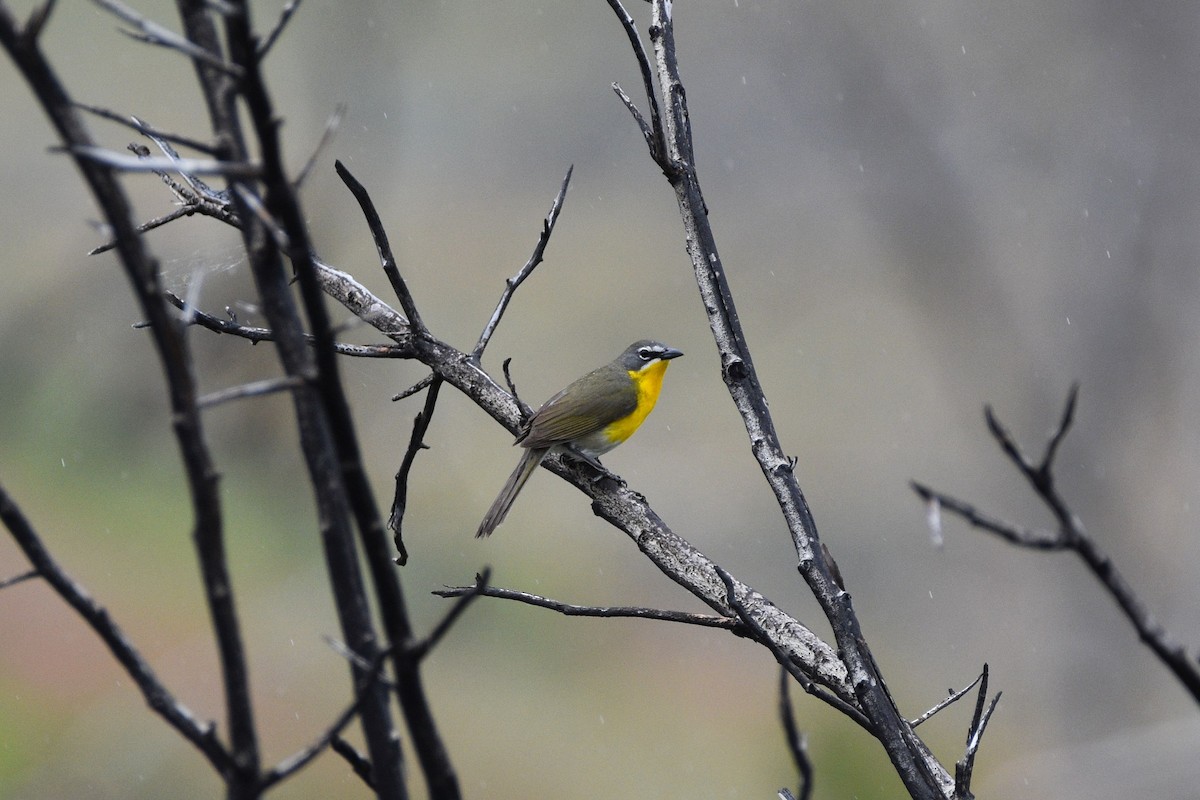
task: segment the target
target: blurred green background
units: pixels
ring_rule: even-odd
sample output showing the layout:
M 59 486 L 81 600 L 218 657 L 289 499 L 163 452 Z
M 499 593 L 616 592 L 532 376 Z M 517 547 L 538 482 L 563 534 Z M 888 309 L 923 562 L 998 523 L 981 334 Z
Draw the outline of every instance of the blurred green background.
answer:
M 1023 524 L 1049 521 L 985 433 L 980 408 L 989 401 L 1025 444 L 1038 450 L 1073 380 L 1083 384 L 1076 425 L 1060 454 L 1059 482 L 1076 510 L 1163 623 L 1187 643 L 1200 640 L 1200 447 L 1200 224 L 1200 17 L 1193 2 L 726 1 L 676 4 L 679 55 L 692 113 L 701 179 L 731 284 L 781 435 L 902 711 L 913 717 L 989 665 L 1003 697 L 976 766 L 980 797 L 1180 797 L 1195 791 L 1198 712 L 1073 557 L 1016 551 L 948 519 L 945 548 L 935 550 L 907 481 L 916 477 Z M 671 194 L 609 84 L 641 85 L 625 36 L 604 2 L 326 3 L 306 2 L 267 63 L 293 170 L 305 161 L 339 102 L 349 111 L 302 195 L 320 255 L 389 297 L 364 222 L 331 168 L 338 157 L 371 189 L 426 320 L 440 337 L 466 348 L 479 333 L 506 279 L 526 260 L 567 165 L 576 174 L 545 263 L 517 295 L 484 363 L 495 374 L 509 355 L 524 399 L 535 403 L 643 335 L 664 339 L 688 353 L 673 365 L 658 409 L 632 443 L 606 457 L 681 535 L 824 635 L 828 629 L 795 573 L 795 555 L 720 379 Z M 191 519 L 157 362 L 114 256 L 89 257 L 97 211 L 9 61 L 0 66 L 0 475 L 65 566 L 116 618 L 167 684 L 200 716 L 224 722 L 211 635 L 189 540 Z M 569 620 L 511 603 L 478 602 L 428 662 L 429 693 L 468 798 L 764 798 L 795 781 L 775 713 L 775 665 L 766 651 L 717 632 L 627 621 Z M 479 543 L 470 534 L 517 458 L 506 432 L 447 389 L 412 478 L 403 579 L 416 622 L 427 630 L 448 605 L 428 592 L 494 566 L 494 582 L 576 602 L 700 609 L 560 481 L 539 473 L 495 538 Z M 226 503 L 228 536 L 266 762 L 305 745 L 348 701 L 347 669 L 321 638 L 337 634 L 288 401 L 280 396 L 218 407 L 205 415 Z M 215 796 L 221 787 L 198 755 L 154 716 L 90 631 L 44 586 L 33 580 L 0 592 L 0 795 L 6 798 Z M 203 138 L 208 128 L 189 65 L 172 53 L 134 43 L 91 4 L 59 3 L 43 41 L 74 97 Z M 237 239 L 217 223 L 196 218 L 149 235 L 169 287 L 197 290 L 203 308 L 258 321 Z M 384 506 L 420 400 L 389 401 L 424 373 L 413 363 L 342 362 L 379 500 Z M 822 798 L 894 798 L 903 791 L 875 743 L 822 705 L 798 696 Z M 199 380 L 205 392 L 278 373 L 272 350 L 193 330 Z M 364 797 L 338 757 L 326 754 L 274 798 Z M 946 765 L 959 758 L 970 711 L 964 705 L 920 729 Z M 170 211 L 172 198 L 152 175 L 126 180 L 143 219 Z M 28 567 L 7 537 L 0 537 L 0 577 Z M 97 121 L 97 138 L 120 151 L 132 135 Z M 173 8 L 156 0 L 137 8 L 176 29 Z M 281 3 L 255 3 L 258 27 L 272 25 Z

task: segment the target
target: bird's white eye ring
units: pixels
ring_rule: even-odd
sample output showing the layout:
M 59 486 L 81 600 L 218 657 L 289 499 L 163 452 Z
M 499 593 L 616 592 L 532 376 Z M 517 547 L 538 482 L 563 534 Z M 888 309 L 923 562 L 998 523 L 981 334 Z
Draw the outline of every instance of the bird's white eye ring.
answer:
M 639 357 L 644 360 L 648 361 L 659 356 L 656 350 L 652 348 L 641 348 L 638 352 Z

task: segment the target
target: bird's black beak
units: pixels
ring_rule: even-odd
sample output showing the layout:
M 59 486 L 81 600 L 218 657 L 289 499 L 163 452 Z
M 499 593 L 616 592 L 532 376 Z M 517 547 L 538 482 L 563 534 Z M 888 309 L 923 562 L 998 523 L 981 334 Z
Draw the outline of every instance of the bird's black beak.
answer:
M 673 348 L 667 347 L 659 357 L 662 360 L 670 360 L 685 355 L 682 351 Z

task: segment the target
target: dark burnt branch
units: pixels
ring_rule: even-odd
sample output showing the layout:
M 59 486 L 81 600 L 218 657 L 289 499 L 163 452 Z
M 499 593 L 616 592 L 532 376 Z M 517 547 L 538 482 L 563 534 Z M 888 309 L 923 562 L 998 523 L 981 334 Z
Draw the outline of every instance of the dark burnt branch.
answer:
M 31 87 L 98 203 L 115 238 L 117 254 L 151 332 L 165 376 L 173 426 L 187 478 L 194 518 L 192 533 L 214 630 L 222 673 L 230 741 L 230 753 L 218 766 L 229 798 L 251 797 L 258 777 L 257 737 L 249 692 L 249 678 L 224 547 L 222 506 L 217 488 L 218 475 L 207 447 L 197 402 L 197 388 L 183 329 L 164 301 L 155 260 L 149 255 L 132 222 L 131 206 L 112 168 L 80 156 L 73 151 L 95 147 L 73 101 L 33 40 L 21 37 L 5 6 L 0 6 L 0 41 Z M 150 697 L 152 708 L 166 716 L 172 712 L 163 709 L 161 697 Z M 210 744 L 201 748 L 212 761 L 214 751 Z
M 949 696 L 925 712 L 910 723 L 914 728 L 931 718 L 937 713 L 956 702 L 963 697 L 984 678 L 988 671 L 988 666 L 985 662 L 983 670 L 969 685 L 958 691 L 950 690 Z
M 635 119 L 648 146 L 652 159 L 668 170 L 665 135 L 660 108 L 655 90 L 653 72 L 649 59 L 633 19 L 618 0 L 607 0 L 610 6 L 623 26 L 637 61 L 643 84 L 643 89 L 650 111 L 651 123 L 648 125 L 631 98 L 616 83 L 612 84 L 614 90 Z
M 346 105 L 342 103 L 337 105 L 334 112 L 327 122 L 321 137 L 309 158 L 293 182 L 294 189 L 299 190 L 317 165 L 320 155 L 326 150 L 340 126 L 346 110 Z M 288 8 L 293 8 L 299 4 L 300 0 L 293 0 L 285 10 L 288 14 Z
M 974 796 L 970 788 L 973 775 L 974 762 L 986 728 L 1002 694 L 1000 691 L 987 703 L 988 669 L 986 663 L 979 679 L 979 690 L 972 720 L 968 733 L 965 755 L 956 764 L 954 800 L 973 800 Z
M 275 25 L 259 46 L 258 53 L 259 60 L 263 60 L 274 45 L 301 4 L 301 0 L 289 0 L 281 11 L 279 18 Z
M 730 630 L 736 632 L 740 629 L 739 621 L 731 617 L 630 606 L 585 606 L 567 603 L 527 592 L 490 586 L 479 587 L 478 581 L 475 586 L 459 587 L 450 587 L 432 592 L 437 596 L 449 598 L 454 597 L 483 596 L 514 601 L 554 611 L 565 616 L 608 618 L 631 618 L 664 621 Z
M 325 732 L 304 749 L 283 760 L 277 765 L 263 774 L 260 789 L 264 792 L 302 769 L 339 738 L 341 733 L 357 714 L 368 690 L 380 679 L 387 652 L 378 653 L 370 666 L 368 683 L 357 691 L 354 699 Z
M 371 764 L 368 758 L 340 736 L 335 736 L 331 741 L 331 749 L 343 758 L 355 773 L 369 789 L 375 790 Z
M 183 736 L 202 752 L 219 773 L 232 767 L 230 755 L 218 740 L 212 724 L 199 722 L 193 715 L 160 681 L 149 665 L 104 608 L 95 602 L 83 588 L 68 576 L 46 548 L 30 522 L 4 488 L 0 485 L 0 518 L 35 570 L 26 577 L 40 576 L 63 598 L 96 633 L 142 694 L 148 705 Z
M 0 591 L 31 579 L 39 577 L 39 572 L 35 569 L 14 576 L 6 579 L 0 580 Z
M 350 172 L 340 160 L 335 162 L 335 168 L 339 176 L 358 202 L 368 225 L 380 259 L 382 268 L 390 283 L 410 324 L 416 332 L 423 332 L 425 328 L 414 300 L 405 282 L 398 269 L 385 229 L 367 190 Z
M 394 543 L 397 553 L 396 563 L 402 566 L 407 563 L 408 553 L 403 542 L 402 529 L 404 515 L 407 507 L 407 493 L 409 476 L 417 453 L 423 449 L 429 449 L 423 442 L 435 409 L 442 381 L 437 378 L 432 378 L 423 408 L 415 417 L 409 443 L 396 475 L 394 497 L 388 524 L 394 535 Z
M 448 632 L 453 625 L 474 601 L 484 594 L 488 587 L 491 575 L 491 567 L 485 567 L 481 572 L 476 574 L 476 584 L 457 596 L 458 600 L 444 616 L 425 639 L 414 643 L 411 647 L 412 653 L 416 659 L 423 659 L 432 651 Z
M 779 685 L 779 712 L 788 748 L 800 777 L 798 800 L 809 800 L 812 794 L 814 779 L 812 764 L 808 756 L 805 738 L 800 732 L 796 724 L 790 696 L 790 674 L 786 668 L 781 667 Z
M 34 46 L 51 14 L 55 4 L 55 0 L 46 0 L 42 4 L 34 7 L 31 11 L 26 23 L 20 31 L 21 36 L 27 46 Z
M 173 306 L 189 315 L 189 324 L 196 325 L 216 333 L 227 334 L 250 341 L 253 345 L 263 341 L 274 341 L 275 337 L 270 329 L 242 324 L 232 319 L 223 319 L 187 305 L 185 301 L 172 292 L 164 291 L 164 298 Z M 412 358 L 411 348 L 395 344 L 362 345 L 337 342 L 334 349 L 341 355 L 363 358 Z M 311 344 L 314 339 L 306 333 L 305 341 Z M 147 327 L 147 323 L 136 323 L 134 328 Z
M 216 156 L 216 149 L 210 144 L 182 134 L 161 131 L 135 116 L 121 114 L 98 106 L 76 102 L 75 107 L 99 117 L 129 128 L 156 140 L 160 140 L 169 142 L 202 152 L 210 156 Z
M 664 152 L 652 155 L 674 190 L 683 222 L 686 246 L 721 360 L 723 378 L 746 427 L 753 453 L 780 507 L 799 560 L 799 570 L 829 620 L 855 701 L 847 705 L 860 711 L 871 733 L 880 741 L 913 799 L 931 800 L 951 797 L 954 781 L 899 713 L 872 656 L 848 593 L 841 588 L 823 554 L 813 517 L 778 437 L 725 274 L 697 176 L 687 103 L 676 56 L 671 3 L 667 0 L 653 0 L 649 34 L 653 47 L 662 112 Z M 643 62 L 643 49 L 616 0 L 609 0 L 630 37 L 639 65 Z
M 557 194 L 543 222 L 542 230 L 530 258 L 517 274 L 506 280 L 505 288 L 496 307 L 484 328 L 470 356 L 474 361 L 478 363 L 516 290 L 521 284 L 543 260 L 543 255 L 562 208 L 573 171 L 573 164 L 568 169 Z
M 390 398 L 394 402 L 408 398 L 431 386 L 436 378 L 432 373 L 424 377 L 409 387 Z
M 227 143 L 233 161 L 244 161 L 249 150 L 232 101 L 241 98 L 262 164 L 260 186 L 238 179 L 230 184 L 251 269 L 285 374 L 303 378 L 306 383 L 292 392 L 303 451 L 321 522 L 321 537 L 340 623 L 346 643 L 369 660 L 394 644 L 393 655 L 407 638 L 408 622 L 397 576 L 388 558 L 382 523 L 362 466 L 356 433 L 341 383 L 332 328 L 316 276 L 317 266 L 303 211 L 285 170 L 278 121 L 262 72 L 247 2 L 235 0 L 221 17 L 229 63 L 236 64 L 242 77 L 234 85 L 225 74 L 201 71 L 217 140 Z M 377 683 L 368 688 L 359 713 L 377 791 L 385 797 L 406 797 L 399 742 L 386 689 Z M 179 0 L 188 36 L 205 50 L 220 46 L 209 13 L 197 7 L 194 0 Z M 370 570 L 389 642 L 380 643 L 371 615 L 361 565 Z M 290 285 L 294 273 L 312 345 L 305 342 L 305 326 Z M 351 666 L 353 686 L 367 686 L 367 672 L 360 666 Z M 360 559 L 355 543 L 355 526 L 366 557 Z
M 1055 518 L 1058 527 L 1054 531 L 1026 528 L 983 514 L 970 504 L 915 482 L 911 484 L 915 492 L 924 500 L 956 514 L 972 526 L 994 534 L 1015 545 L 1039 550 L 1070 550 L 1077 554 L 1115 601 L 1137 632 L 1140 639 L 1176 677 L 1196 702 L 1200 702 L 1200 659 L 1157 621 L 1109 556 L 1086 531 L 1081 519 L 1074 514 L 1057 488 L 1053 470 L 1055 456 L 1073 421 L 1077 403 L 1078 385 L 1073 385 L 1070 391 L 1058 424 L 1048 440 L 1043 457 L 1036 463 L 1024 453 L 1011 434 L 1000 422 L 990 407 L 985 407 L 985 417 L 989 431 Z

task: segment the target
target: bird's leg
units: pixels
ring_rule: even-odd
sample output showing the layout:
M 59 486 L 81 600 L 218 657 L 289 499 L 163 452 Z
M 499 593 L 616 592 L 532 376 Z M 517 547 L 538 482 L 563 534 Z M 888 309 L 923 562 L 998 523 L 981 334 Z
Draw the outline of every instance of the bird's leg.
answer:
M 622 480 L 616 474 L 611 472 L 600 462 L 598 457 L 574 446 L 567 445 L 563 449 L 573 456 L 585 462 L 596 470 L 601 474 L 593 479 L 593 483 L 605 478 L 609 478 L 618 481 Z

